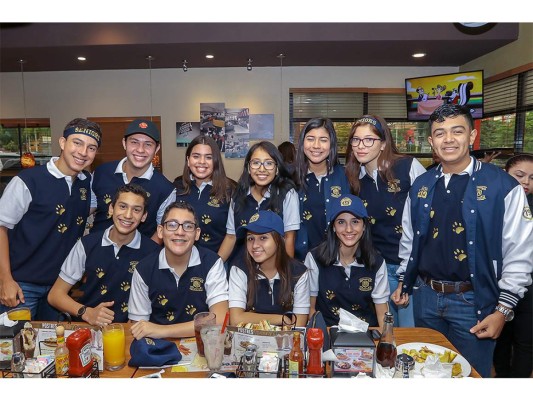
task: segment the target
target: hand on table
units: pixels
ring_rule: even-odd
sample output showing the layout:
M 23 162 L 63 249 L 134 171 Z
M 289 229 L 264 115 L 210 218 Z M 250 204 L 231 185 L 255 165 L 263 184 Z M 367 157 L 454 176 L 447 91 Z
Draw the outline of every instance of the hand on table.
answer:
M 499 336 L 504 326 L 505 322 L 505 318 L 503 314 L 496 310 L 495 312 L 487 316 L 487 317 L 470 329 L 470 333 L 475 334 L 477 338 L 482 339 L 486 338 L 497 339 Z
M 131 328 L 131 332 L 135 339 L 139 340 L 145 337 L 158 338 L 164 337 L 159 334 L 159 325 L 153 323 L 148 321 L 141 320 L 133 324 Z
M 16 281 L 12 279 L 3 281 L 0 285 L 0 304 L 10 307 L 14 307 L 20 304 L 25 302 L 24 295 L 22 290 Z

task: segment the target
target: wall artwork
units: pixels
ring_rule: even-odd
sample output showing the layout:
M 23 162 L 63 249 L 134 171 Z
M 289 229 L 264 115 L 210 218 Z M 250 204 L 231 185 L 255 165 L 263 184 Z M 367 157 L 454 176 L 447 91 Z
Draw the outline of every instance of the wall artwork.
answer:
M 249 145 L 249 108 L 230 108 L 232 109 L 226 109 L 225 134 L 226 132 L 226 158 L 245 158 Z
M 270 140 L 274 139 L 274 114 L 251 114 L 249 120 L 249 124 L 250 140 L 264 140 L 262 139 Z
M 221 152 L 225 152 L 225 143 L 226 139 L 225 126 L 225 103 L 200 103 L 200 133 L 212 137 L 218 144 Z
M 190 142 L 197 136 L 200 135 L 200 122 L 176 122 L 176 139 L 177 147 L 187 147 Z

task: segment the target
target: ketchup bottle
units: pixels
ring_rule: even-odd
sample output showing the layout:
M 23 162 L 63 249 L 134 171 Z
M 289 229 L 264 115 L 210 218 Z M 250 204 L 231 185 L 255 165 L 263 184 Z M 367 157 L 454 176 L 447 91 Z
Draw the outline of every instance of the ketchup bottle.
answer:
M 66 344 L 69 351 L 69 375 L 79 377 L 88 375 L 93 367 L 91 347 L 91 338 L 92 338 L 90 329 L 86 328 L 80 328 L 68 336 L 66 340 Z
M 324 334 L 321 328 L 308 328 L 307 330 L 306 337 L 308 349 L 308 353 L 307 374 L 315 374 L 319 375 L 323 374 L 322 357 L 322 351 L 324 339 Z

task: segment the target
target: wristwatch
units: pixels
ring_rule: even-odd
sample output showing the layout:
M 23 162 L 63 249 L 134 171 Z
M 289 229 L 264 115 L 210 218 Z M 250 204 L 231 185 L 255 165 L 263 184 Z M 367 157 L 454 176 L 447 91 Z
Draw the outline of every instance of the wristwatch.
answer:
M 495 308 L 495 309 L 504 315 L 506 323 L 507 322 L 512 321 L 514 317 L 514 312 L 513 310 L 503 306 L 500 304 L 498 304 Z
M 87 306 L 83 305 L 77 312 L 76 316 L 78 317 L 76 318 L 81 318 L 84 313 L 86 312 Z

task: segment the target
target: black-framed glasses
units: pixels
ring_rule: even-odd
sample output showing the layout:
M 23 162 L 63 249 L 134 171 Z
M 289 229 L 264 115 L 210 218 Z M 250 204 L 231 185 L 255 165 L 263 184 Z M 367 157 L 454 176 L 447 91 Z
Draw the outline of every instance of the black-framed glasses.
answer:
M 180 226 L 182 227 L 185 232 L 191 232 L 195 230 L 196 226 L 196 224 L 192 222 L 188 222 L 180 223 L 178 221 L 174 220 L 171 220 L 164 222 L 163 225 L 167 230 L 172 232 L 178 230 Z
M 272 160 L 266 160 L 262 162 L 262 161 L 256 159 L 252 160 L 251 160 L 249 164 L 251 169 L 258 169 L 262 166 L 267 170 L 271 170 L 275 169 L 276 165 L 276 162 Z
M 362 139 L 357 137 L 353 137 L 351 140 L 351 145 L 355 147 L 360 146 L 358 145 L 362 142 L 364 147 L 371 147 L 374 145 L 375 141 L 383 141 L 379 138 L 364 138 Z

